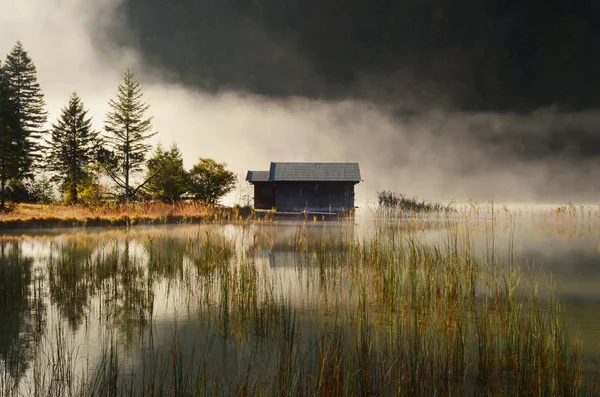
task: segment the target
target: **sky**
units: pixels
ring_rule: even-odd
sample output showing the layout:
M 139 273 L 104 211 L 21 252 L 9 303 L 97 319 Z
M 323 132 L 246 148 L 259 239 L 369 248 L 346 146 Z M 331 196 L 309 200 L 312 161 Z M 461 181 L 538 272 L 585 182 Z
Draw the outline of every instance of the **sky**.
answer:
M 243 176 L 248 169 L 267 170 L 270 161 L 360 161 L 363 181 L 356 189 L 359 206 L 375 202 L 377 191 L 388 190 L 433 200 L 559 203 L 598 201 L 600 168 L 600 94 L 600 39 L 598 11 L 585 2 L 533 1 L 524 7 L 510 1 L 471 1 L 349 1 L 197 0 L 0 0 L 0 59 L 20 40 L 36 65 L 52 123 L 74 89 L 80 94 L 97 130 L 102 130 L 106 112 L 127 67 L 133 69 L 141 84 L 156 134 L 151 143 L 178 144 L 188 168 L 201 157 L 211 157 Z M 225 202 L 237 201 L 241 189 L 229 196 Z

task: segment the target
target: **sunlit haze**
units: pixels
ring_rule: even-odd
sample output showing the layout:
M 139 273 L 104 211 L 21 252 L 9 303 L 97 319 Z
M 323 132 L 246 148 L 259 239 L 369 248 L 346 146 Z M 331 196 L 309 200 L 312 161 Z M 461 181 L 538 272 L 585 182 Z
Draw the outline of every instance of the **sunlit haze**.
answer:
M 50 122 L 54 122 L 74 89 L 79 93 L 93 118 L 94 128 L 102 130 L 109 99 L 113 98 L 126 68 L 131 67 L 139 79 L 157 134 L 152 141 L 167 146 L 176 142 L 182 152 L 186 167 L 190 167 L 199 157 L 210 157 L 227 164 L 232 171 L 243 176 L 248 169 L 267 169 L 270 161 L 360 161 L 363 181 L 357 186 L 356 197 L 359 207 L 375 201 L 377 191 L 389 190 L 448 203 L 451 199 L 510 202 L 594 202 L 599 189 L 596 181 L 600 173 L 600 167 L 595 156 L 582 154 L 581 139 L 567 138 L 571 132 L 587 136 L 597 129 L 600 113 L 594 109 L 562 111 L 554 106 L 526 112 L 467 111 L 447 106 L 414 106 L 414 86 L 401 105 L 357 97 L 328 99 L 305 96 L 264 96 L 233 88 L 210 93 L 179 82 L 177 75 L 146 59 L 138 50 L 136 36 L 128 26 L 121 0 L 5 0 L 0 3 L 0 55 L 4 56 L 19 39 L 36 65 L 40 84 L 45 95 Z M 292 50 L 282 51 L 282 57 L 290 57 L 301 67 L 311 68 L 310 61 Z M 225 199 L 227 203 L 236 202 L 238 193 L 234 192 Z M 555 148 L 548 143 L 550 137 L 563 146 Z M 413 112 L 400 112 L 398 108 L 420 109 Z M 381 83 L 371 79 L 373 87 Z M 268 31 L 262 34 L 268 41 Z M 174 42 L 175 47 L 186 43 Z

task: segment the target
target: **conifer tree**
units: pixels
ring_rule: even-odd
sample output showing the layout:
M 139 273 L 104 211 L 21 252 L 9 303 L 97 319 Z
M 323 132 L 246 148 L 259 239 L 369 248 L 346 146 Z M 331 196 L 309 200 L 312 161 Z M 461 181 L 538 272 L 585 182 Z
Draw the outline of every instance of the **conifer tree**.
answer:
M 106 139 L 112 151 L 111 161 L 105 163 L 107 173 L 116 184 L 124 189 L 124 196 L 126 200 L 130 200 L 139 187 L 134 190 L 131 187 L 131 179 L 133 175 L 143 170 L 146 155 L 152 146 L 146 141 L 157 133 L 152 131 L 151 117 L 146 118 L 145 114 L 149 106 L 142 101 L 142 93 L 139 83 L 135 78 L 132 71 L 128 69 L 125 74 L 123 83 L 118 86 L 117 98 L 108 102 L 111 108 L 105 121 Z
M 0 210 L 5 208 L 7 182 L 13 178 L 18 176 L 24 153 L 22 145 L 18 138 L 18 131 L 19 125 L 16 107 L 6 74 L 0 63 Z
M 91 121 L 87 114 L 81 99 L 76 92 L 72 92 L 67 106 L 61 110 L 60 118 L 52 127 L 51 136 L 48 145 L 48 169 L 55 173 L 52 180 L 61 184 L 60 189 L 66 197 L 66 203 L 78 203 L 78 191 L 89 178 L 88 167 L 95 161 L 99 142 L 98 133 L 93 131 Z
M 23 151 L 23 160 L 18 177 L 21 181 L 24 177 L 31 177 L 32 165 L 40 156 L 40 149 L 39 140 L 43 132 L 43 127 L 47 120 L 44 97 L 37 79 L 37 71 L 35 66 L 21 42 L 17 42 L 7 57 L 4 66 L 4 70 L 11 93 L 11 99 L 15 103 L 18 120 L 17 136 Z

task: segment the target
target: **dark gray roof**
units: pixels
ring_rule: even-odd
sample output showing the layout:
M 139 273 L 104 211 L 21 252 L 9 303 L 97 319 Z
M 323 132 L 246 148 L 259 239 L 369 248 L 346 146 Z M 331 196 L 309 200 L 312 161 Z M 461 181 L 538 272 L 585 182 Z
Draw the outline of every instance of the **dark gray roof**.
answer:
M 269 181 L 333 181 L 354 182 L 359 183 L 361 180 L 359 163 L 322 163 L 272 162 L 270 167 L 269 176 Z
M 269 171 L 248 171 L 247 175 L 246 180 L 250 182 L 265 182 L 269 181 Z

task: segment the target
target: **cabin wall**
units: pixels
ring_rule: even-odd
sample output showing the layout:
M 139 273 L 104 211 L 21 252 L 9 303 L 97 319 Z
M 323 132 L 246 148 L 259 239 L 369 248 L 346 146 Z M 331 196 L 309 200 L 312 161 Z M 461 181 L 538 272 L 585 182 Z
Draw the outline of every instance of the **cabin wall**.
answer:
M 276 207 L 275 196 L 275 188 L 273 183 L 267 182 L 258 182 L 254 184 L 254 208 L 259 209 L 269 210 Z
M 317 212 L 335 212 L 348 211 L 354 208 L 354 183 L 344 182 L 279 182 L 275 184 L 275 199 L 277 211 L 284 212 L 300 212 L 304 211 Z

